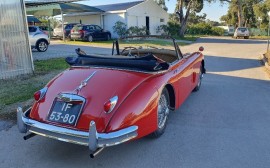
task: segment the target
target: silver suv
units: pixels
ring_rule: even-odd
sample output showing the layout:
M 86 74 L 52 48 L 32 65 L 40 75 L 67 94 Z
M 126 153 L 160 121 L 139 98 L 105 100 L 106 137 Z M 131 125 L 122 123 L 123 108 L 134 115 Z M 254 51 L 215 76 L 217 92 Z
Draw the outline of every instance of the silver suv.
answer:
M 234 38 L 245 37 L 243 38 L 248 39 L 250 35 L 248 28 L 244 27 L 239 27 L 235 30 L 234 37 Z
M 29 31 L 29 38 L 32 50 L 34 48 L 38 50 L 40 52 L 45 52 L 48 48 L 49 43 L 50 45 L 50 40 L 48 35 L 41 30 L 38 26 L 30 26 L 28 27 Z

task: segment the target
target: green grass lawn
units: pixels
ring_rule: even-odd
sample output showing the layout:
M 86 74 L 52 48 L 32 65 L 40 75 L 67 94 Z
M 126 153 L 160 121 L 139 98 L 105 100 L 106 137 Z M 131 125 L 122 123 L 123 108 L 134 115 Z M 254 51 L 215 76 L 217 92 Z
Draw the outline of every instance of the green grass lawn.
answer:
M 35 73 L 32 75 L 27 75 L 19 77 L 14 79 L 4 80 L 0 80 L 0 111 L 5 108 L 5 106 L 15 103 L 25 101 L 33 97 L 33 93 L 42 88 L 46 85 L 48 81 L 52 79 L 52 78 L 63 70 L 69 67 L 68 66 L 68 65 L 63 58 L 58 58 L 60 59 L 53 59 L 41 61 L 36 61 L 34 62 L 35 68 Z
M 267 36 L 250 36 L 250 39 L 255 39 L 264 40 L 268 40 L 270 38 Z

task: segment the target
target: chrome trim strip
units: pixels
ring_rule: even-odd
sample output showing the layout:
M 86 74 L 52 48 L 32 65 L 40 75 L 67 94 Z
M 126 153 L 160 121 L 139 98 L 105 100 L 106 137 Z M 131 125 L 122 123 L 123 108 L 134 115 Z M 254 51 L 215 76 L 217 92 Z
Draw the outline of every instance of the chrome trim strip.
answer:
M 73 94 L 65 93 L 62 93 L 58 94 L 57 98 L 65 102 L 85 102 L 85 98 L 84 98 L 81 96 Z
M 39 99 L 38 102 L 44 98 L 47 92 L 48 88 L 49 87 L 45 87 L 40 90 L 41 94 Z
M 94 71 L 91 75 L 81 82 L 80 86 L 76 88 L 76 91 L 80 91 L 83 87 L 85 87 L 90 79 L 95 75 L 97 71 Z
M 111 104 L 110 110 L 107 112 L 106 111 L 104 112 L 108 114 L 112 112 L 118 101 L 118 96 L 115 96 L 113 97 L 109 100 Z
M 95 122 L 91 121 L 89 125 L 89 132 L 73 130 L 71 129 L 60 127 L 39 122 L 31 119 L 27 117 L 31 109 L 29 109 L 24 113 L 22 112 L 22 108 L 19 107 L 17 110 L 17 120 L 18 128 L 21 133 L 27 133 L 28 131 L 42 136 L 66 142 L 82 145 L 88 146 L 91 151 L 94 151 L 99 148 L 117 145 L 125 142 L 137 137 L 138 133 L 137 134 L 138 126 L 131 126 L 127 128 L 122 129 L 118 131 L 107 133 L 98 133 Z

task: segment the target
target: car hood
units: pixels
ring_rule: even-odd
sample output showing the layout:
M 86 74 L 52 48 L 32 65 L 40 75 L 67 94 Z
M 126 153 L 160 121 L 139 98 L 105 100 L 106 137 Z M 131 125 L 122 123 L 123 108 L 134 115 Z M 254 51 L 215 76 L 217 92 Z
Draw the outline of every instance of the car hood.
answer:
M 106 126 L 116 110 L 132 91 L 143 82 L 149 78 L 152 75 L 143 73 L 127 71 L 107 69 L 94 69 L 76 68 L 72 68 L 67 70 L 60 74 L 47 84 L 48 89 L 46 94 L 43 100 L 35 103 L 33 107 L 31 112 L 30 117 L 41 122 L 50 123 L 47 119 L 49 113 L 52 105 L 56 97 L 61 93 L 75 94 L 85 98 L 86 100 L 83 109 L 76 125 L 71 128 L 82 130 L 88 130 L 90 121 L 96 121 L 98 132 L 103 132 L 106 128 Z M 104 105 L 108 100 L 114 96 L 118 96 L 118 101 L 113 111 L 109 114 L 105 114 L 104 109 Z M 67 127 L 72 127 L 67 125 L 63 125 L 59 124 L 62 126 Z M 50 124 L 59 125 L 57 123 L 52 123 Z

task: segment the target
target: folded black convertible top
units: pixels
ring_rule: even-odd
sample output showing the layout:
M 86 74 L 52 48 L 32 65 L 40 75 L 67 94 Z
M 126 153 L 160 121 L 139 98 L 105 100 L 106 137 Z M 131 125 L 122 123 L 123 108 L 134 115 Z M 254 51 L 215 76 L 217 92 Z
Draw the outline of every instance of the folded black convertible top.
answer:
M 72 66 L 89 66 L 108 67 L 112 67 L 116 68 L 118 67 L 122 69 L 124 68 L 136 70 L 147 71 L 157 71 L 164 70 L 168 69 L 169 65 L 168 63 L 164 62 L 160 62 L 150 53 L 144 56 L 140 57 L 119 56 L 102 56 L 88 55 L 83 52 L 79 49 L 76 49 L 76 53 L 79 55 L 76 57 L 67 57 L 66 60 L 67 63 Z

